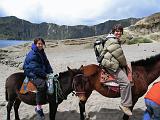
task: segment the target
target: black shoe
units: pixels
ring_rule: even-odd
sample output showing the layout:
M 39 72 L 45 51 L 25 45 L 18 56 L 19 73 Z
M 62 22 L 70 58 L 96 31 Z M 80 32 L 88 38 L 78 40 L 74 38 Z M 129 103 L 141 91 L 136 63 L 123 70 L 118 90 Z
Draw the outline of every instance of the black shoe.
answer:
M 36 107 L 35 110 L 36 111 L 38 120 L 44 120 L 45 118 L 44 114 L 42 109 L 38 110 L 37 109 Z

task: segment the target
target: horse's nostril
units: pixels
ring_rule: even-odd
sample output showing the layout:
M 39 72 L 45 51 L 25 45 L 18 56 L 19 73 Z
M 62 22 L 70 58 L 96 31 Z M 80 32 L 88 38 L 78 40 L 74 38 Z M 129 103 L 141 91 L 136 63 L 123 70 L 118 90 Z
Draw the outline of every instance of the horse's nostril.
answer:
M 84 96 L 79 96 L 80 101 L 86 101 L 86 97 Z

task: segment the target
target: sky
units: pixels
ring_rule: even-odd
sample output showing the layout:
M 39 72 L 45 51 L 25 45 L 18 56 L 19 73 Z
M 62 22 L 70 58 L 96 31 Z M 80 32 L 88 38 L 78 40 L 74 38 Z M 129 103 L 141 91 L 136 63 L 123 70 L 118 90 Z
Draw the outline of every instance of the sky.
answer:
M 0 0 L 0 17 L 11 16 L 15 16 L 21 19 L 23 19 L 29 21 L 33 23 L 42 23 L 40 22 L 54 23 L 60 25 L 95 25 L 110 20 L 115 20 L 124 19 L 132 17 L 139 18 L 143 17 L 148 16 L 157 12 L 160 12 L 160 0 Z

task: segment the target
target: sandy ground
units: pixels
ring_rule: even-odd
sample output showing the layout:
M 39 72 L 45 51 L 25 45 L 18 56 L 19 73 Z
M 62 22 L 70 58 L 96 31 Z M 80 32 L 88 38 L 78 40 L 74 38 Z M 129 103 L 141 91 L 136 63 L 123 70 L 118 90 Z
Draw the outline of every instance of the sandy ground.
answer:
M 87 45 L 64 45 L 61 43 L 56 47 L 47 47 L 45 50 L 52 67 L 53 67 L 55 73 L 66 71 L 68 66 L 71 68 L 78 68 L 82 65 L 93 64 L 91 63 L 96 63 L 96 60 L 93 49 Z M 120 120 L 123 114 L 122 113 L 119 109 L 120 98 L 108 98 L 104 97 L 95 91 L 93 91 L 92 95 L 91 95 L 86 104 L 86 110 L 89 114 L 90 116 L 90 120 Z M 160 43 L 153 43 L 151 44 L 147 44 L 133 45 L 127 46 L 129 45 L 124 45 L 123 48 L 128 61 L 132 61 L 146 58 L 159 53 L 160 51 Z M 56 116 L 56 120 L 77 120 L 79 119 L 79 115 L 78 98 L 70 94 L 67 99 L 68 100 L 65 100 L 59 105 L 57 114 Z M 5 101 L 5 97 L 4 93 L 5 89 L 5 81 L 8 76 L 15 72 L 22 71 L 17 67 L 9 67 L 9 65 L 0 64 L 0 84 L 0 118 L 1 120 L 5 120 L 6 118 L 6 108 L 7 102 Z M 34 109 L 34 106 L 26 105 L 28 104 L 21 103 L 19 110 L 19 114 L 21 119 L 24 120 L 35 120 L 36 117 Z M 130 120 L 141 120 L 145 109 L 144 100 L 143 102 L 143 97 L 141 97 L 135 106 L 133 111 L 133 115 Z M 18 61 L 23 61 L 24 59 L 25 54 L 27 53 L 28 49 L 23 50 L 25 49 L 22 47 L 11 47 L 7 48 L 3 48 L 6 50 L 12 50 L 11 54 L 9 55 L 16 58 L 13 60 Z M 46 118 L 46 120 L 48 120 L 48 105 L 44 105 L 43 107 Z M 14 120 L 14 112 L 12 108 L 11 115 L 11 120 Z M 17 55 L 18 53 L 19 57 L 14 57 Z

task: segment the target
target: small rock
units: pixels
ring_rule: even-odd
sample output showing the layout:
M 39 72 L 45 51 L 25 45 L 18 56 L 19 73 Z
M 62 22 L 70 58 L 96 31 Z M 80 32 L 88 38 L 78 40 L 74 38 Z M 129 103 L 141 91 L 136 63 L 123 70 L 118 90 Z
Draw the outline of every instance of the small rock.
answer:
M 0 106 L 5 106 L 6 105 L 4 101 L 3 103 L 0 103 Z

